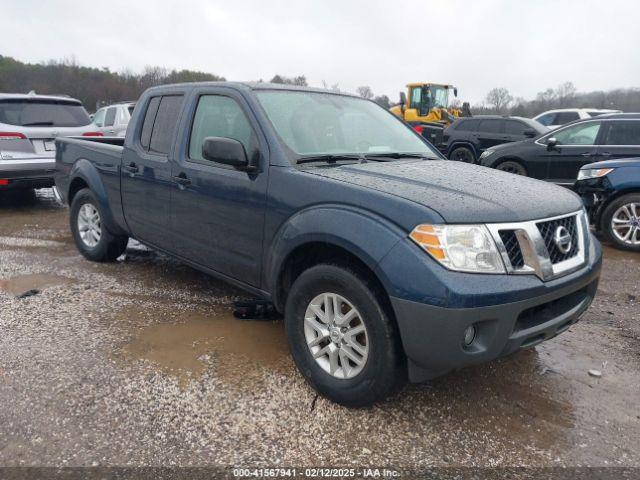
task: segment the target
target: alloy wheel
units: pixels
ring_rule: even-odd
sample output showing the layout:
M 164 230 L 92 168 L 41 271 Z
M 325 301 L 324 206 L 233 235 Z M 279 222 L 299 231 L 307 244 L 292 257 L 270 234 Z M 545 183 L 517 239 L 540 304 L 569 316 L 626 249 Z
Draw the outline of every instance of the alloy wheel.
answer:
M 615 237 L 624 244 L 635 246 L 640 245 L 640 203 L 629 203 L 622 206 L 615 211 L 612 217 L 611 224 L 612 231 Z
M 333 377 L 341 379 L 349 379 L 358 375 L 364 367 L 368 357 L 370 345 L 365 324 L 358 310 L 345 298 L 337 294 L 327 292 L 316 296 L 309 304 L 306 310 L 304 321 L 304 333 L 308 348 L 318 365 Z
M 89 203 L 85 203 L 80 208 L 77 220 L 78 232 L 83 243 L 90 248 L 94 248 L 99 242 L 102 235 L 100 214 L 95 206 Z

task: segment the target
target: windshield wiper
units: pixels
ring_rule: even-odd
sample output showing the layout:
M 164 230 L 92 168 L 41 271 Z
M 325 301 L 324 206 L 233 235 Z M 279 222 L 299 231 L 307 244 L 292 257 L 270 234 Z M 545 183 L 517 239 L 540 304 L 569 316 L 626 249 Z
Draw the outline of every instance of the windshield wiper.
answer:
M 431 159 L 435 159 L 435 157 L 430 157 L 425 154 L 413 153 L 386 152 L 382 152 L 380 153 L 369 153 L 365 155 L 365 158 L 374 160 L 378 160 L 380 158 L 386 158 L 395 159 L 408 158 Z
M 299 164 L 325 161 L 330 163 L 334 163 L 338 161 L 349 160 L 360 162 L 365 160 L 364 155 L 346 154 L 324 154 L 322 155 L 316 155 L 301 157 L 296 160 L 296 164 Z
M 25 123 L 21 125 L 23 126 L 52 126 L 55 124 L 52 122 L 32 122 L 30 123 Z

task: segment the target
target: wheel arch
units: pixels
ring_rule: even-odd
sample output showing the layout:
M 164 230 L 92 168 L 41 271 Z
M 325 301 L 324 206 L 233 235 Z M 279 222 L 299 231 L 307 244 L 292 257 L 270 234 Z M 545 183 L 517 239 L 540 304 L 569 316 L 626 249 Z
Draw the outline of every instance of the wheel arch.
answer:
M 374 272 L 379 262 L 404 236 L 400 228 L 369 212 L 338 205 L 315 207 L 297 214 L 282 227 L 268 250 L 269 255 L 265 264 L 264 281 L 267 291 L 271 292 L 273 302 L 278 310 L 283 311 L 289 289 L 297 277 L 307 268 L 322 263 L 338 263 L 348 267 L 355 266 L 359 272 L 374 282 L 388 299 L 388 281 Z
M 456 140 L 448 147 L 447 152 L 447 159 L 449 156 L 456 148 L 461 147 L 467 147 L 473 152 L 474 156 L 474 160 L 476 163 L 479 157 L 479 152 L 475 145 L 471 142 L 467 140 Z
M 105 187 L 98 171 L 94 165 L 88 159 L 80 159 L 75 162 L 69 174 L 70 180 L 66 194 L 70 206 L 78 192 L 84 188 L 88 188 L 94 195 L 98 203 L 102 213 L 102 220 L 109 231 L 115 234 L 124 235 L 126 234 L 116 221 L 113 215 Z

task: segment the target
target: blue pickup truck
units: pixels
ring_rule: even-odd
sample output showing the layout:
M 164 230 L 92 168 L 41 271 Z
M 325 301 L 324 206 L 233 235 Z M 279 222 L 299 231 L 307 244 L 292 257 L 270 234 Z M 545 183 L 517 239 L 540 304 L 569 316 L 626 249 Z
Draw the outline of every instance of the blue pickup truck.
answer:
M 548 183 L 472 165 L 446 161 L 428 142 L 388 111 L 360 97 L 320 90 L 263 84 L 200 83 L 155 87 L 145 92 L 137 104 L 125 138 L 57 139 L 56 184 L 70 206 L 70 225 L 78 250 L 92 261 L 112 261 L 124 252 L 129 237 L 238 286 L 282 311 L 291 352 L 300 372 L 317 391 L 342 405 L 359 406 L 370 404 L 398 389 L 407 380 L 424 381 L 468 365 L 488 361 L 537 344 L 568 329 L 590 305 L 597 287 L 601 265 L 601 247 L 589 232 L 587 218 L 578 195 Z

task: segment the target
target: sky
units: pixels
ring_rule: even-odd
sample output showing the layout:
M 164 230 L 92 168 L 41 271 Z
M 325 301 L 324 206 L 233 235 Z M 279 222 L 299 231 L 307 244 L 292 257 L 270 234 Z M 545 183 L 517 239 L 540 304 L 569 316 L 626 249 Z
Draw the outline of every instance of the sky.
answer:
M 490 89 L 505 86 L 514 97 L 533 98 L 537 92 L 571 80 L 579 91 L 640 86 L 640 3 L 636 0 L 402 0 L 398 1 L 358 0 L 180 0 L 111 0 L 104 2 L 60 0 L 0 0 L 0 54 L 31 63 L 73 57 L 82 65 L 138 72 L 148 65 L 204 71 L 221 75 L 230 80 L 268 80 L 276 73 L 287 76 L 306 75 L 310 86 L 338 84 L 341 90 L 353 92 L 360 85 L 369 85 L 375 94 L 387 94 L 394 101 L 406 83 L 426 81 L 457 85 L 460 100 L 481 103 Z

